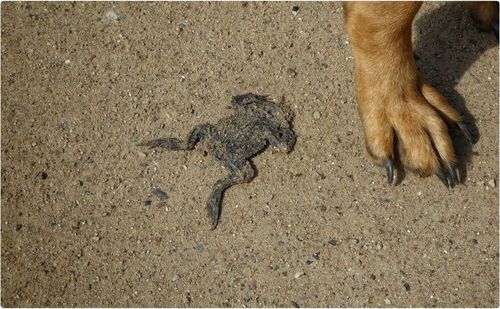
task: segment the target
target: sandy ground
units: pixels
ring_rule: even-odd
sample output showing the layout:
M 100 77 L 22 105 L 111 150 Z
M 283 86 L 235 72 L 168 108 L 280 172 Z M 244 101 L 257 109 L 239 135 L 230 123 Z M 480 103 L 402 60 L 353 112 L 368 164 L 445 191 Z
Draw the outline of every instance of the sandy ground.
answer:
M 458 150 L 466 164 L 465 184 L 448 191 L 435 177 L 423 179 L 407 173 L 395 188 L 387 185 L 383 169 L 373 165 L 366 154 L 354 94 L 353 60 L 343 23 L 343 12 L 340 3 L 18 3 L 2 3 L 1 138 L 2 162 L 1 229 L 1 306 L 219 306 L 485 306 L 498 307 L 498 49 L 494 36 L 476 31 L 461 4 L 425 3 L 414 24 L 415 48 L 421 72 L 459 109 L 473 116 L 481 138 L 473 148 L 457 140 Z M 231 96 L 248 92 L 267 94 L 289 106 L 295 114 L 293 125 L 298 138 L 294 151 L 287 155 L 266 151 L 253 159 L 259 175 L 251 182 L 227 190 L 219 228 L 210 232 L 204 205 L 214 181 L 226 173 L 214 160 L 200 152 L 153 151 L 136 146 L 139 142 L 162 136 L 184 137 L 194 125 L 215 121 L 232 113 L 228 106 Z M 151 193 L 157 187 L 169 196 L 163 202 Z M 293 4 L 300 6 L 297 15 L 292 10 Z

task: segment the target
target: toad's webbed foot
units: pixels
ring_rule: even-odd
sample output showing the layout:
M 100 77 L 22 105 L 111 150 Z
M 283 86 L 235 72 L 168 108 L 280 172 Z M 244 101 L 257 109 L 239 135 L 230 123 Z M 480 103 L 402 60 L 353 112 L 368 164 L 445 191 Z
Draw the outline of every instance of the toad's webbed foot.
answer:
M 255 171 L 253 167 L 249 161 L 246 161 L 244 165 L 241 169 L 231 168 L 231 172 L 229 176 L 223 179 L 218 180 L 213 187 L 213 190 L 207 202 L 208 215 L 211 221 L 212 226 L 211 229 L 216 229 L 220 215 L 221 207 L 222 196 L 225 190 L 230 187 L 236 184 L 249 182 L 255 175 Z
M 163 138 L 149 141 L 139 144 L 139 146 L 148 146 L 151 148 L 155 148 L 159 147 L 168 149 L 169 150 L 193 150 L 196 144 L 204 139 L 205 137 L 213 127 L 209 124 L 204 124 L 195 127 L 188 135 L 186 141 L 182 141 L 176 138 Z
M 169 150 L 188 150 L 185 144 L 185 142 L 180 140 L 176 138 L 160 138 L 162 139 L 151 140 L 137 145 L 140 146 L 147 146 L 151 148 L 159 148 L 159 147 L 168 149 Z

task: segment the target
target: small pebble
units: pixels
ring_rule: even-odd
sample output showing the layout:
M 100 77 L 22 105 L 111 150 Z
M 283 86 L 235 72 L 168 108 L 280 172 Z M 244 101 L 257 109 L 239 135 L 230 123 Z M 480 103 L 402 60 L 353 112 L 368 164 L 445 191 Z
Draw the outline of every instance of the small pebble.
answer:
M 292 307 L 296 308 L 300 308 L 299 304 L 294 301 L 290 301 L 290 303 L 292 306 Z
M 299 6 L 293 6 L 292 9 L 292 13 L 293 11 L 294 15 L 298 14 L 299 10 L 300 10 Z
M 493 188 L 495 188 L 496 184 L 494 179 L 491 179 L 488 183 L 489 186 Z
M 391 305 L 391 301 L 390 300 L 386 298 L 384 301 L 386 305 Z
M 70 64 L 71 61 L 68 59 L 66 59 L 64 63 L 66 64 Z
M 336 239 L 331 239 L 328 243 L 333 246 L 336 246 L 338 242 L 337 241 Z
M 117 13 L 112 10 L 113 9 L 111 9 L 106 12 L 106 17 L 111 20 L 114 21 L 118 21 L 119 18 L 118 17 Z
M 147 155 L 143 152 L 139 152 L 138 155 L 140 159 L 143 159 L 147 157 Z
M 48 178 L 48 174 L 46 172 L 42 172 L 41 174 L 41 178 L 44 180 Z
M 172 276 L 172 281 L 174 282 L 180 279 L 180 276 L 178 274 L 174 274 L 173 278 Z
M 410 287 L 411 288 L 409 283 L 405 282 L 403 285 L 406 290 L 406 291 L 410 291 Z
M 300 278 L 300 277 L 305 275 L 305 273 L 303 272 L 298 272 L 294 274 L 294 278 L 296 279 Z
M 313 254 L 312 257 L 317 260 L 321 259 L 320 258 L 320 252 L 317 252 Z
M 152 194 L 159 198 L 159 199 L 163 201 L 164 200 L 168 199 L 168 197 L 167 193 L 158 188 L 156 188 L 156 189 L 152 191 Z
M 152 202 L 151 200 L 148 200 L 144 201 L 144 203 L 145 206 L 149 206 L 153 203 Z
M 16 231 L 17 231 L 21 230 L 22 226 L 22 224 L 16 224 L 16 228 L 15 226 Z
M 250 280 L 248 284 L 248 288 L 251 290 L 253 290 L 257 288 L 257 281 L 255 279 L 251 279 L 253 280 Z
M 196 244 L 196 249 L 198 252 L 202 252 L 204 251 L 204 247 L 203 244 L 198 244 L 197 246 Z
M 319 119 L 321 115 L 320 112 L 316 111 L 313 113 L 313 118 L 317 120 L 318 119 Z
M 286 72 L 290 77 L 294 77 L 297 76 L 297 72 L 293 69 L 290 68 L 286 70 Z

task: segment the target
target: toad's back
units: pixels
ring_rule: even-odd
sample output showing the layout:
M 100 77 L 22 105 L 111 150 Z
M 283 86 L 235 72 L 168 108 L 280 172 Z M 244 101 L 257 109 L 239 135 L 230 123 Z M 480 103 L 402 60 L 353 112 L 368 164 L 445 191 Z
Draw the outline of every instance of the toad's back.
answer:
M 258 117 L 250 118 L 247 115 L 243 116 L 238 114 L 228 118 L 223 119 L 217 123 L 216 128 L 208 142 L 209 152 L 218 160 L 225 164 L 234 164 L 238 162 L 244 163 L 245 160 L 250 158 L 265 148 L 269 134 L 276 126 L 266 119 Z

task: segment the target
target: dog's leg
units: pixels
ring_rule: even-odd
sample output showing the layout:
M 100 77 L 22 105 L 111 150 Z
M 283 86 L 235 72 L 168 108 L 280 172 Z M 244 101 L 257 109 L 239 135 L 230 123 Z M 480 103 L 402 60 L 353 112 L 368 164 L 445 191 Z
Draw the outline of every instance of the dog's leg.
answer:
M 355 61 L 355 71 L 359 109 L 364 128 L 366 146 L 369 153 L 377 162 L 386 166 L 388 182 L 392 183 L 392 178 L 394 159 L 398 157 L 405 168 L 412 170 L 424 177 L 435 173 L 448 187 L 448 178 L 452 186 L 459 182 L 455 168 L 456 158 L 453 146 L 445 120 L 450 120 L 466 130 L 461 122 L 461 117 L 436 90 L 424 81 L 419 74 L 413 56 L 411 37 L 412 22 L 421 5 L 415 2 L 354 2 L 345 4 L 347 29 L 350 39 Z
M 475 2 L 468 2 L 470 14 L 477 28 L 484 31 L 493 31 L 498 39 L 499 10 L 499 6 L 498 2 L 488 2 L 479 1 Z

